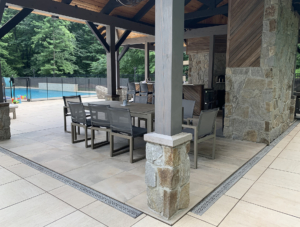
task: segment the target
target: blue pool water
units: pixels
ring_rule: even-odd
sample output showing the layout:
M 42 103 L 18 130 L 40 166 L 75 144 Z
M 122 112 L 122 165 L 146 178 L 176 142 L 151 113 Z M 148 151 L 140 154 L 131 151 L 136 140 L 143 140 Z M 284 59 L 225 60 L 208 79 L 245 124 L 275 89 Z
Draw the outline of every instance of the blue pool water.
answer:
M 29 98 L 34 99 L 54 98 L 58 98 L 63 96 L 82 95 L 82 96 L 87 95 L 94 95 L 90 93 L 77 92 L 58 91 L 48 90 L 48 93 L 47 90 L 38 89 L 34 89 L 28 90 L 28 97 L 27 94 L 26 88 L 15 88 L 15 97 L 17 98 L 18 95 L 22 96 L 26 95 L 28 99 Z M 9 89 L 5 89 L 6 91 L 6 96 L 10 97 L 11 95 L 11 90 Z M 14 94 L 13 95 L 14 97 Z

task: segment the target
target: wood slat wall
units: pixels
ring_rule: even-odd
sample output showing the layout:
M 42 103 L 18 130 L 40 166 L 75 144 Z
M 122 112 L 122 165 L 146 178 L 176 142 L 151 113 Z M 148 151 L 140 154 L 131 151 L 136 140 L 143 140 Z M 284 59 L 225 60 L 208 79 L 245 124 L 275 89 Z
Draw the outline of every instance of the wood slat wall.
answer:
M 263 21 L 264 9 L 264 0 L 253 0 L 249 1 L 241 0 L 230 0 L 229 3 L 228 31 L 227 56 L 227 67 L 260 67 L 260 61 L 262 38 Z
M 209 53 L 210 40 L 209 37 L 199 37 L 201 38 L 196 38 L 188 39 L 188 44 L 186 50 L 187 54 L 196 53 Z M 227 43 L 227 35 L 222 35 L 218 36 L 215 36 L 215 53 L 226 53 Z

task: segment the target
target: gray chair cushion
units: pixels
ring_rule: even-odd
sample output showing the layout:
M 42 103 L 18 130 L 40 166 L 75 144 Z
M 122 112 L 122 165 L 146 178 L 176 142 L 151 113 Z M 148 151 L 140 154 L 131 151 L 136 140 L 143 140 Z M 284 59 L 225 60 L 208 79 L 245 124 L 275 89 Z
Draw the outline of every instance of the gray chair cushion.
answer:
M 141 128 L 133 126 L 132 130 L 133 128 L 133 137 L 137 137 L 142 136 L 147 133 L 147 129 L 143 128 Z

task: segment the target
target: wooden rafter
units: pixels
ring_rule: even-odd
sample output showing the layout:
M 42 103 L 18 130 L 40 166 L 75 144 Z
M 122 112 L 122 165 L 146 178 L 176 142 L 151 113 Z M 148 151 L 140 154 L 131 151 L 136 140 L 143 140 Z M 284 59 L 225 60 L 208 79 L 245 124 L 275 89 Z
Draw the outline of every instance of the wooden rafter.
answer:
M 24 8 L 19 12 L 11 19 L 5 24 L 1 27 L 0 32 L 0 39 L 6 35 L 8 33 L 17 25 L 27 17 L 33 10 L 33 9 Z
M 65 17 L 83 21 L 90 21 L 94 23 L 113 26 L 117 28 L 121 28 L 129 30 L 132 30 L 137 32 L 151 35 L 155 35 L 155 28 L 151 26 L 144 25 L 139 23 L 108 15 L 102 14 L 88 10 L 64 4 L 50 0 L 25 0 L 27 1 L 21 0 L 7 0 L 7 4 L 24 7 L 25 8 L 31 8 L 40 11 L 47 12 L 52 15 Z
M 1 23 L 2 18 L 5 8 L 6 4 L 6 0 L 0 0 L 0 23 Z
M 108 54 L 110 51 L 110 47 L 104 38 L 100 33 L 96 26 L 95 27 L 94 23 L 90 22 L 86 22 L 87 25 L 96 37 L 98 40 L 102 45 Z
M 220 7 L 214 8 L 210 8 L 206 10 L 202 10 L 186 14 L 185 15 L 185 20 L 203 19 L 204 18 L 215 16 L 215 15 L 226 14 L 228 13 L 228 5 L 225 5 Z

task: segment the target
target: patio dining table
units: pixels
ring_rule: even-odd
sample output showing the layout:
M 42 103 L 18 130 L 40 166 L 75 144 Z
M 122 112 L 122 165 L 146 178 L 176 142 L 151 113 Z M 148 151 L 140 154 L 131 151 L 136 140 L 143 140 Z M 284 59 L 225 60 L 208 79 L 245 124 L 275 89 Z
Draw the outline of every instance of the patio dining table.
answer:
M 155 105 L 148 104 L 134 103 L 128 103 L 128 105 L 126 106 L 122 106 L 122 102 L 116 101 L 100 101 L 96 102 L 87 102 L 83 103 L 84 106 L 87 111 L 88 109 L 88 103 L 93 104 L 106 105 L 110 105 L 111 107 L 118 108 L 124 108 L 129 109 L 131 116 L 134 117 L 142 118 L 147 119 L 147 131 L 148 133 L 153 132 L 153 125 L 152 123 L 154 118 L 155 110 Z

